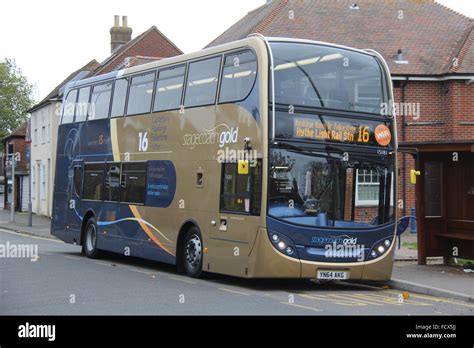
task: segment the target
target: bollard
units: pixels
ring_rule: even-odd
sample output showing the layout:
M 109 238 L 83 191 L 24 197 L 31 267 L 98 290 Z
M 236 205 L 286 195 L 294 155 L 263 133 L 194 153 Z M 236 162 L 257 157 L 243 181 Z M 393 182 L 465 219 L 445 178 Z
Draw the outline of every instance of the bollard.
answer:
M 416 211 L 415 207 L 412 207 L 411 209 L 410 224 L 411 228 L 411 232 L 412 234 L 416 234 L 417 233 L 416 220 Z

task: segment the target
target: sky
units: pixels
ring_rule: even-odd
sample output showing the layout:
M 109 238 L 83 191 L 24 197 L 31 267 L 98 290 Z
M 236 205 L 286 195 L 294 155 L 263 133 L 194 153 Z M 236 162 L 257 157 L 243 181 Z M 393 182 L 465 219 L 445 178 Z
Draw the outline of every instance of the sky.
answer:
M 80 68 L 92 59 L 96 59 L 100 62 L 110 55 L 110 29 L 113 25 L 114 15 L 128 15 L 128 26 L 133 29 L 133 38 L 154 25 L 183 51 L 189 53 L 202 48 L 250 11 L 264 4 L 267 0 L 81 0 L 77 1 L 53 0 L 8 0 L 3 2 L 0 14 L 0 59 L 13 58 L 34 87 L 34 97 L 37 102 L 43 98 L 72 72 Z M 437 0 L 441 4 L 474 19 L 474 0 Z

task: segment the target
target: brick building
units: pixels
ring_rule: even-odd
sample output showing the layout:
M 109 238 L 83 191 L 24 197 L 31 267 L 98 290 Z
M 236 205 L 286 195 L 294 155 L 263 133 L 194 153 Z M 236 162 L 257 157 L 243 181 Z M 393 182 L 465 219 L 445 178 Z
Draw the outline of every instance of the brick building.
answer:
M 31 117 L 32 149 L 32 209 L 34 213 L 40 215 L 51 216 L 53 191 L 55 161 L 58 124 L 64 88 L 68 83 L 76 80 L 98 75 L 168 57 L 182 54 L 181 50 L 174 45 L 171 41 L 154 26 L 132 39 L 132 30 L 128 25 L 128 20 L 126 16 L 122 16 L 122 24 L 119 16 L 114 16 L 114 26 L 110 29 L 111 41 L 111 55 L 99 64 L 95 59 L 71 74 L 41 101 L 29 110 Z
M 431 0 L 424 1 L 404 0 L 359 0 L 305 0 L 297 1 L 277 0 L 271 1 L 249 13 L 214 40 L 207 46 L 213 46 L 243 38 L 254 32 L 275 37 L 291 37 L 329 42 L 363 49 L 370 48 L 382 54 L 390 67 L 394 88 L 398 133 L 400 148 L 418 155 L 400 154 L 398 179 L 399 187 L 398 203 L 400 216 L 407 215 L 416 204 L 418 227 L 419 263 L 424 264 L 428 256 L 460 256 L 474 258 L 474 30 L 474 21 Z M 410 183 L 410 170 L 416 168 L 422 173 L 416 186 Z M 363 212 L 374 208 L 360 200 L 357 209 Z
M 25 122 L 6 137 L 2 139 L 3 149 L 4 171 L 1 175 L 5 177 L 4 184 L 4 209 L 11 209 L 11 201 L 15 202 L 15 211 L 27 211 L 28 207 L 29 195 L 28 185 L 29 179 L 29 151 L 28 146 L 25 142 L 26 130 L 28 123 Z M 15 165 L 14 179 L 12 180 L 12 167 L 10 159 L 13 154 L 18 154 L 18 155 Z M 13 180 L 15 181 L 15 189 L 13 192 Z

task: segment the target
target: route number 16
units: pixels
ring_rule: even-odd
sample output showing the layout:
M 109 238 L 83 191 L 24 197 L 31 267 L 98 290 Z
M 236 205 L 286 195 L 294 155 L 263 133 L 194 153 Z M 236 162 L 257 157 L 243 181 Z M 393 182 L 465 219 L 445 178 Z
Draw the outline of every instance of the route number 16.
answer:
M 148 137 L 147 139 L 148 132 L 139 132 L 139 150 L 140 152 L 144 152 L 147 151 L 148 147 Z

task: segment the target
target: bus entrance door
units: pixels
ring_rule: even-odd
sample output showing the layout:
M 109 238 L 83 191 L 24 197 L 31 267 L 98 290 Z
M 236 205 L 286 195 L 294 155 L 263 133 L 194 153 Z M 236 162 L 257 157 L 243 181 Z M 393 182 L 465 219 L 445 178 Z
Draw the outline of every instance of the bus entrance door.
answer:
M 67 221 L 70 223 L 67 227 L 66 235 L 66 239 L 69 240 L 79 242 L 78 237 L 79 239 L 82 220 L 81 211 L 81 199 L 83 175 L 83 165 L 81 161 L 74 161 L 72 172 L 70 175 L 70 183 L 68 199 L 68 216 Z

